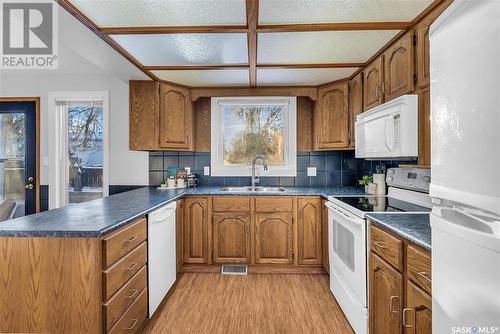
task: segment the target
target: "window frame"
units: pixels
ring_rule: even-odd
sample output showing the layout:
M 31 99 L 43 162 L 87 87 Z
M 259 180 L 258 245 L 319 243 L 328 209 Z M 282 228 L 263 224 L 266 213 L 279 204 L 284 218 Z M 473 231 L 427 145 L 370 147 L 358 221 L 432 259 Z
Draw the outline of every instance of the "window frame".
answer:
M 264 171 L 259 161 L 257 169 L 260 176 L 291 176 L 295 177 L 297 172 L 297 127 L 296 104 L 297 98 L 294 96 L 254 96 L 250 97 L 211 97 L 211 176 L 251 176 L 251 165 L 247 165 L 225 166 L 223 162 L 224 145 L 223 126 L 223 107 L 229 105 L 283 105 L 285 114 L 284 117 L 285 122 L 284 131 L 284 166 L 268 166 L 268 170 Z

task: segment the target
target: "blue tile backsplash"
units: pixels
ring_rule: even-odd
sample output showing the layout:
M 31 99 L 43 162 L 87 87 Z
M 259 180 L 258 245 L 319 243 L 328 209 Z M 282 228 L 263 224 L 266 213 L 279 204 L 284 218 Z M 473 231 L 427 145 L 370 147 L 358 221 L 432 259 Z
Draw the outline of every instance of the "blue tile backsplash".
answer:
M 259 185 L 268 186 L 349 186 L 357 186 L 357 180 L 363 176 L 374 174 L 376 165 L 383 163 L 387 168 L 396 167 L 400 164 L 409 163 L 408 161 L 370 161 L 355 158 L 354 151 L 329 151 L 325 152 L 297 152 L 297 177 L 261 177 Z M 198 175 L 200 186 L 243 186 L 250 185 L 250 177 L 215 177 L 203 175 L 203 166 L 210 166 L 210 153 L 204 152 L 149 152 L 149 185 L 158 185 L 166 179 L 167 175 L 166 168 L 171 167 L 191 167 L 192 172 Z M 307 167 L 317 167 L 317 176 L 313 177 L 307 176 Z

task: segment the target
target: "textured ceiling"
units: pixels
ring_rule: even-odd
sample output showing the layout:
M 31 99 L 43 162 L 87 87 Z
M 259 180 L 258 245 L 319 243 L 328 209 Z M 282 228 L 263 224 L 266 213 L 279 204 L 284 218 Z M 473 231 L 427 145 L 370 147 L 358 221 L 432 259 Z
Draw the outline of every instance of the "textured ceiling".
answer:
M 165 70 L 153 71 L 153 73 L 163 80 L 174 82 L 190 86 L 248 86 L 249 82 L 249 71 L 246 69 L 236 70 L 238 69 L 230 69 L 228 70 Z
M 337 80 L 351 76 L 358 68 L 322 68 L 300 69 L 293 69 L 289 68 L 285 69 L 261 68 L 257 70 L 257 84 L 263 86 L 304 85 L 310 85 L 315 86 L 327 82 Z

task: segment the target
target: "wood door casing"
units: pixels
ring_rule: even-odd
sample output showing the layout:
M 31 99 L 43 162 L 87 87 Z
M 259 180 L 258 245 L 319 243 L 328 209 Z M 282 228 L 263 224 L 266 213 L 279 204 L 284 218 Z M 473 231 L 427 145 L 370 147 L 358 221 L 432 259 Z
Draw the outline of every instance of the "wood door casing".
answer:
M 387 49 L 384 54 L 384 82 L 383 86 L 384 96 L 384 101 L 388 101 L 407 93 L 414 91 L 414 60 L 413 37 L 413 30 L 410 30 Z
M 432 300 L 430 296 L 410 281 L 407 281 L 406 290 L 406 306 L 404 311 L 405 313 L 405 321 L 404 326 L 405 334 L 432 334 Z
M 250 212 L 234 213 L 236 212 L 227 212 L 223 213 L 213 213 L 212 219 L 213 223 L 213 259 L 214 263 L 250 263 L 251 258 L 250 241 L 250 232 L 251 216 Z
M 189 95 L 190 90 L 162 83 L 160 86 L 160 92 L 159 143 L 160 148 L 169 149 L 188 150 L 192 149 L 192 141 L 193 123 L 192 106 Z
M 185 208 L 183 225 L 184 229 L 184 263 L 208 263 L 208 241 L 208 199 L 204 197 L 187 197 L 184 201 Z
M 324 149 L 347 148 L 349 145 L 349 134 L 348 85 L 347 81 L 342 83 L 323 87 L 318 90 L 318 101 L 316 113 L 315 127 L 316 141 L 316 149 L 320 150 Z
M 369 270 L 369 334 L 399 334 L 402 332 L 401 319 L 401 314 L 403 302 L 403 278 L 401 274 L 390 265 L 374 253 L 370 253 Z
M 263 213 L 259 212 L 255 214 L 255 240 L 254 244 L 255 258 L 255 263 L 260 264 L 293 264 L 293 216 L 291 212 Z
M 298 198 L 297 213 L 298 249 L 298 264 L 321 264 L 322 254 L 321 221 L 322 223 L 321 199 L 313 197 L 304 197 Z
M 384 79 L 383 76 L 383 56 L 379 56 L 363 70 L 363 103 L 364 107 L 363 110 L 366 111 L 379 105 L 383 103 L 382 83 Z
M 359 72 L 354 78 L 349 81 L 349 100 L 348 104 L 349 108 L 349 147 L 355 148 L 355 123 L 357 115 L 363 112 L 363 89 L 362 72 Z

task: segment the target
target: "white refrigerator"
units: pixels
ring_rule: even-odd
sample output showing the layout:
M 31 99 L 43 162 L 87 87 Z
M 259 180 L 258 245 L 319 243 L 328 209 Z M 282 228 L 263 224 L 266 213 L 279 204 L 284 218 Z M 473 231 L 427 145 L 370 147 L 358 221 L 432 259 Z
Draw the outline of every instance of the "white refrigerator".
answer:
M 431 213 L 432 243 L 432 291 L 433 333 L 500 333 L 500 0 L 455 0 L 430 28 L 431 124 L 431 167 L 432 175 L 430 194 L 436 206 Z

